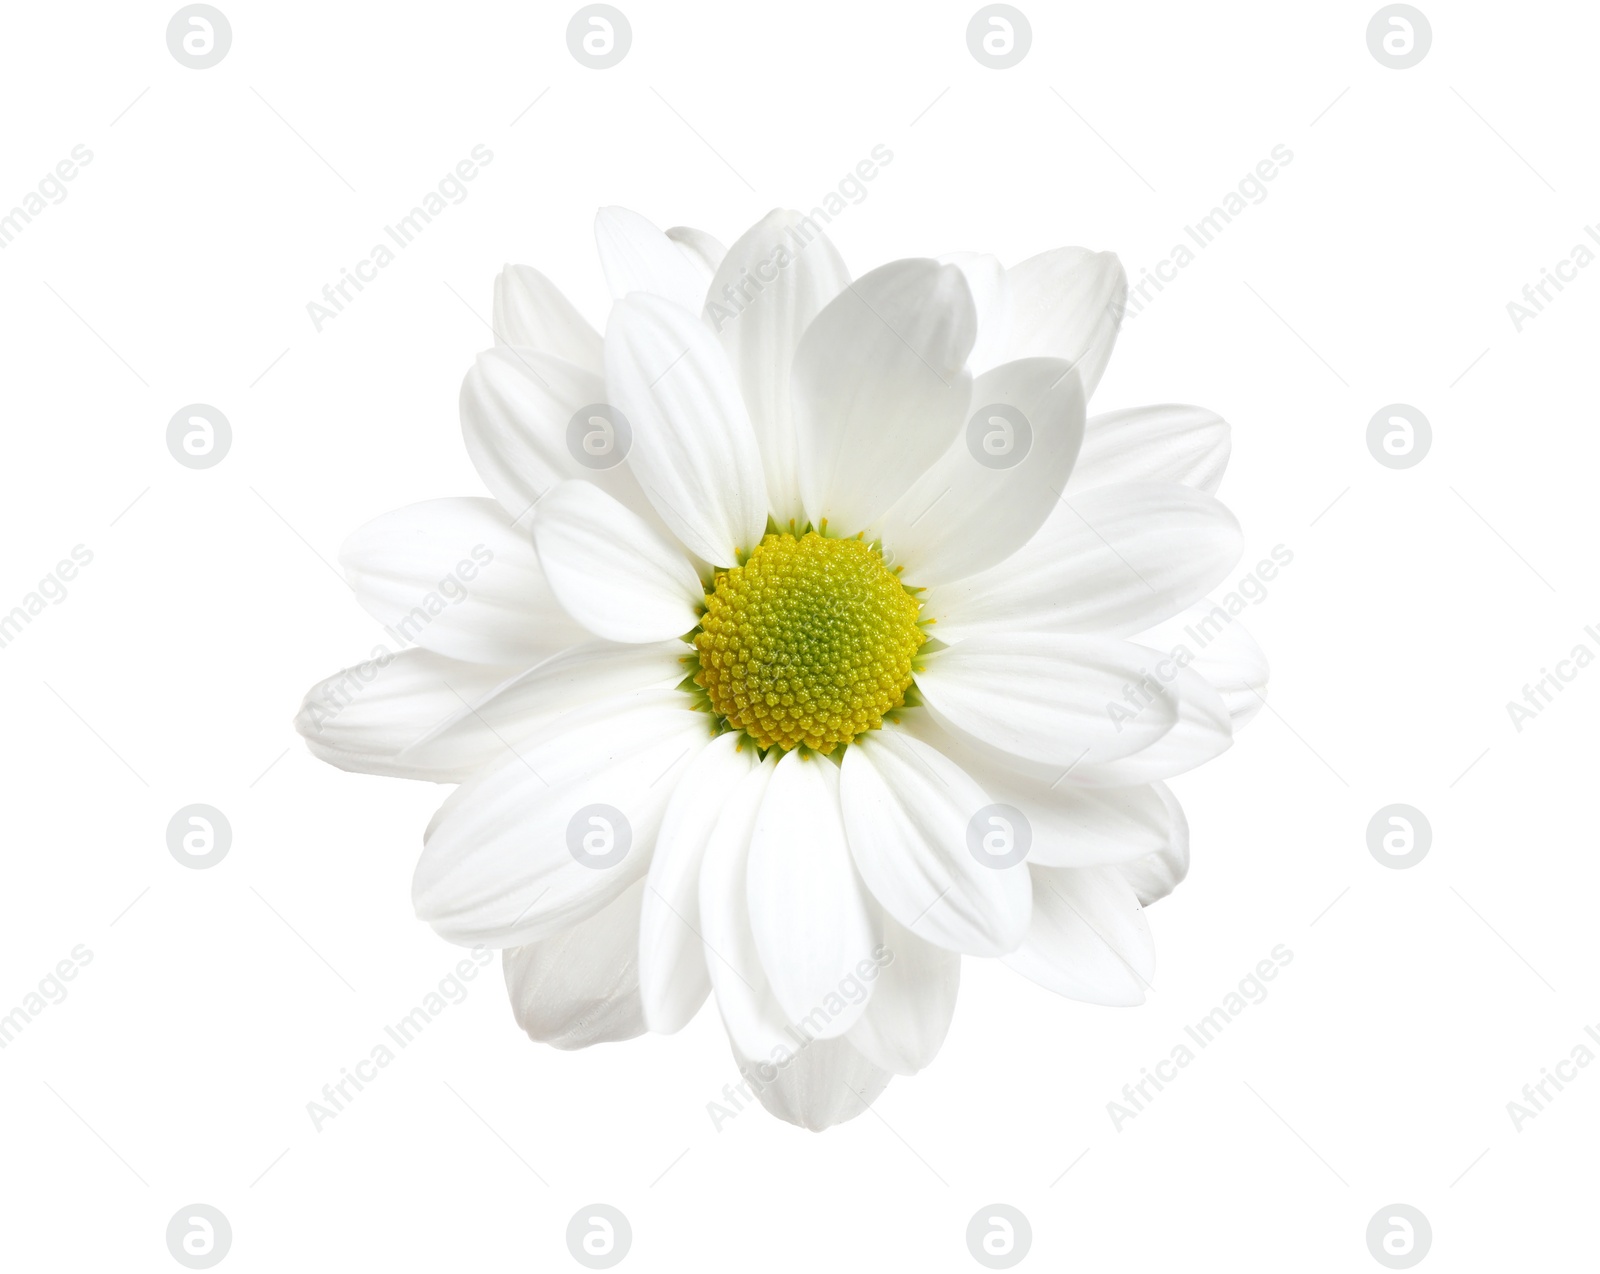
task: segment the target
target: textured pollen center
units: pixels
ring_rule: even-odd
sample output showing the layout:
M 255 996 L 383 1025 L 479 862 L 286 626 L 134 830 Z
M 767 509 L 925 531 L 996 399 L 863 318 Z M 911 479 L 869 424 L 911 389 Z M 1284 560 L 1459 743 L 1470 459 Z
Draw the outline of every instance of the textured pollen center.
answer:
M 831 539 L 811 531 L 800 537 L 770 533 L 742 566 L 718 572 L 695 640 L 701 669 L 693 680 L 706 691 L 714 710 L 732 727 L 745 731 L 761 748 L 791 749 L 802 743 L 824 754 L 881 724 L 884 713 L 900 705 L 912 680 L 913 656 L 926 638 L 916 622 L 920 605 L 885 564 L 877 549 L 859 539 Z

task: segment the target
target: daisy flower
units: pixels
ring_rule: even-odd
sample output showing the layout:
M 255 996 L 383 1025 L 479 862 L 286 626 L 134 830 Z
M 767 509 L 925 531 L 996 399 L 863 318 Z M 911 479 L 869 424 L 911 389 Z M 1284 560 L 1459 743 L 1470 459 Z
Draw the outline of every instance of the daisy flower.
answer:
M 726 249 L 708 235 L 607 208 L 595 228 L 612 306 L 602 336 L 539 271 L 508 266 L 495 282 L 494 346 L 468 372 L 459 401 L 466 449 L 493 498 L 445 498 L 398 510 L 359 529 L 341 552 L 352 589 L 398 644 L 312 688 L 296 722 L 314 754 L 345 769 L 458 784 L 427 828 L 413 889 L 416 913 L 451 943 L 500 949 L 515 1018 L 530 1037 L 565 1049 L 680 1029 L 713 998 L 747 1087 L 777 1116 L 815 1130 L 857 1116 L 890 1081 L 930 1064 L 950 1027 L 963 956 L 998 959 L 1051 992 L 1100 1005 L 1139 1004 L 1154 968 L 1144 907 L 1172 890 L 1188 869 L 1188 826 L 1165 780 L 1223 752 L 1265 687 L 1265 661 L 1226 608 L 1205 602 L 1241 554 L 1239 525 L 1214 495 L 1229 453 L 1228 425 L 1210 411 L 1178 405 L 1085 414 L 1116 337 L 1127 284 L 1116 256 L 1067 246 L 1007 267 L 983 254 L 894 261 L 854 279 L 814 219 L 776 210 Z

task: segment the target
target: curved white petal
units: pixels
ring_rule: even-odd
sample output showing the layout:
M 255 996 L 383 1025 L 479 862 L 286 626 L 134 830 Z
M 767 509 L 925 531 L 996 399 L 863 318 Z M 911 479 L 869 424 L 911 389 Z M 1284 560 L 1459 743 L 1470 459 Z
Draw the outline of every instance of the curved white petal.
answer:
M 974 376 L 1003 362 L 1010 322 L 1010 300 L 1005 268 L 996 256 L 971 252 L 958 252 L 939 256 L 938 263 L 954 265 L 962 271 L 973 297 L 978 324 L 977 337 L 968 361 Z
M 1067 360 L 1078 370 L 1086 401 L 1092 397 L 1113 349 L 1126 300 L 1127 284 L 1124 269 L 1115 254 L 1065 246 L 1042 253 L 1008 269 L 1006 277 L 1009 308 L 1003 358 L 1051 357 Z
M 559 484 L 542 502 L 533 527 L 533 540 L 550 587 L 567 611 L 591 633 L 617 642 L 651 642 L 688 633 L 696 624 L 704 593 L 694 570 L 679 550 L 634 513 L 590 483 L 577 481 Z
M 637 881 L 594 915 L 539 941 L 502 951 L 502 969 L 516 1022 L 532 1039 L 564 1050 L 634 1038 L 646 1030 L 640 997 L 637 937 L 644 881 Z
M 1116 868 L 1133 889 L 1141 905 L 1147 906 L 1170 893 L 1187 875 L 1190 859 L 1188 825 L 1179 803 L 1166 784 L 1153 785 L 1169 806 L 1175 833 L 1161 849 L 1139 858 L 1116 864 Z
M 709 742 L 708 718 L 692 709 L 681 692 L 650 691 L 594 705 L 559 719 L 504 760 L 461 786 L 441 807 L 430 826 L 412 884 L 416 914 L 450 942 L 504 948 L 540 940 L 594 914 L 645 873 L 664 809 L 681 769 Z M 622 856 L 612 865 L 597 865 L 596 854 L 608 842 Z
M 1072 999 L 1105 1005 L 1126 1006 L 1141 1004 L 1154 972 L 1154 949 L 1145 918 L 1133 890 L 1115 867 L 1067 869 L 1034 867 L 1034 919 L 1023 945 L 1003 960 L 1008 966 L 1045 988 Z
M 851 1029 L 847 1039 L 870 1061 L 890 1073 L 911 1075 L 930 1064 L 942 1045 L 953 1017 L 960 981 L 961 955 L 920 939 L 885 913 L 880 918 L 884 931 L 876 983 L 861 1019 Z
M 773 210 L 734 243 L 711 282 L 703 319 L 719 337 L 736 375 L 761 451 L 771 512 L 780 525 L 805 521 L 798 476 L 798 447 L 792 403 L 791 376 L 795 352 L 804 332 L 819 312 L 850 283 L 850 275 L 836 249 L 811 218 L 789 210 Z
M 731 566 L 759 543 L 766 525 L 768 506 L 759 448 L 730 366 L 718 340 L 694 313 L 653 296 L 632 295 L 614 305 L 606 336 L 607 380 L 611 400 L 627 417 L 634 435 L 628 464 L 663 521 L 693 553 L 717 566 Z
M 969 577 L 1011 556 L 1037 532 L 1059 501 L 1083 435 L 1085 400 L 1072 365 L 1058 359 L 1028 359 L 1001 365 L 974 381 L 968 423 L 946 451 L 893 507 L 880 528 L 886 552 L 921 587 Z
M 1176 483 L 1149 483 L 1096 488 L 1061 499 L 1035 535 L 1007 560 L 979 575 L 927 590 L 922 613 L 937 618 L 936 636 L 950 643 L 979 632 L 1019 631 L 1127 635 L 1159 623 L 1205 595 L 1233 569 L 1243 549 L 1243 537 L 1235 517 L 1215 498 Z
M 664 816 L 650 870 L 638 933 L 641 992 L 645 1018 L 652 1032 L 674 1033 L 687 1024 L 710 993 L 711 985 L 700 927 L 699 889 L 701 868 L 708 845 L 727 802 L 742 779 L 760 764 L 755 749 L 734 732 L 719 735 L 700 753 L 679 782 Z
M 308 690 L 293 724 L 315 756 L 344 770 L 440 782 L 460 782 L 502 745 L 490 740 L 478 740 L 483 746 L 448 758 L 411 750 L 442 721 L 453 719 L 462 711 L 464 701 L 474 703 L 515 674 L 513 668 L 456 661 L 420 648 L 392 654 L 382 650 L 371 660 L 331 676 Z
M 527 666 L 583 639 L 583 631 L 556 601 L 526 532 L 513 526 L 507 514 L 491 499 L 459 497 L 434 500 L 408 506 L 375 519 L 351 534 L 340 551 L 341 564 L 361 606 L 388 629 L 392 642 L 417 644 L 441 654 L 468 662 Z
M 1241 622 L 1233 617 L 1244 604 L 1237 597 L 1227 604 L 1209 599 L 1140 634 L 1135 639 L 1142 645 L 1174 653 L 1186 652 L 1193 657 L 1191 666 L 1215 688 L 1229 711 L 1235 733 L 1263 708 L 1270 670 L 1265 654 Z
M 1165 404 L 1133 408 L 1095 415 L 1087 421 L 1083 446 L 1068 486 L 1071 491 L 1131 482 L 1173 482 L 1214 494 L 1220 485 L 1231 452 L 1230 427 L 1219 415 L 1204 408 L 1184 405 Z
M 884 1091 L 892 1075 L 875 1065 L 845 1039 L 817 1040 L 791 1051 L 783 1050 L 777 1058 L 744 1056 L 735 1045 L 734 1054 L 737 1065 L 764 1107 L 776 1117 L 811 1131 L 820 1131 L 859 1116 Z
M 862 981 L 880 937 L 851 858 L 840 807 L 838 769 L 826 758 L 792 751 L 782 757 L 766 789 L 750 846 L 747 870 L 747 896 L 754 939 L 770 986 L 787 1018 L 816 1039 L 843 1035 L 857 1021 L 869 998 L 872 983 Z
M 495 280 L 492 325 L 498 345 L 524 348 L 565 361 L 598 376 L 602 370 L 602 342 L 599 334 L 553 283 L 539 271 L 527 266 L 507 264 Z
M 931 747 L 891 727 L 863 735 L 847 749 L 841 768 L 840 795 L 849 843 L 859 873 L 877 902 L 901 925 L 935 945 L 974 955 L 997 955 L 1016 947 L 1029 925 L 1030 891 L 1024 864 L 1001 868 L 977 861 L 968 845 L 971 820 L 991 801 L 959 767 Z
M 688 259 L 708 284 L 719 267 L 727 251 L 726 247 L 712 235 L 705 231 L 692 227 L 678 226 L 667 229 L 666 235 Z
M 971 380 L 964 364 L 976 334 L 976 312 L 961 270 L 919 258 L 887 264 L 850 284 L 816 316 L 801 339 L 792 367 L 799 482 L 806 515 L 819 527 L 825 519 L 835 533 L 851 534 L 873 523 L 946 450 L 964 422 Z
M 706 274 L 685 250 L 642 215 L 620 207 L 605 207 L 596 214 L 595 235 L 603 273 L 613 298 L 619 300 L 634 292 L 644 292 L 661 297 L 698 314 L 705 300 Z

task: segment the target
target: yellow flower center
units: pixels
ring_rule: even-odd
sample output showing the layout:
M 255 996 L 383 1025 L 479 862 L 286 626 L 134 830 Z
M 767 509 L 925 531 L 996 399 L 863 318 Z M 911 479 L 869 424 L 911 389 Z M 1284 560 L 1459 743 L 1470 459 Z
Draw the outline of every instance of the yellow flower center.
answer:
M 859 539 L 833 539 L 811 531 L 802 535 L 768 534 L 742 566 L 716 572 L 699 631 L 693 636 L 701 668 L 692 680 L 707 692 L 713 710 L 732 728 L 743 730 L 762 748 L 791 749 L 801 744 L 825 753 L 882 724 L 883 714 L 902 704 L 913 675 L 913 657 L 926 638 L 917 623 L 919 604 L 887 566 L 877 548 Z

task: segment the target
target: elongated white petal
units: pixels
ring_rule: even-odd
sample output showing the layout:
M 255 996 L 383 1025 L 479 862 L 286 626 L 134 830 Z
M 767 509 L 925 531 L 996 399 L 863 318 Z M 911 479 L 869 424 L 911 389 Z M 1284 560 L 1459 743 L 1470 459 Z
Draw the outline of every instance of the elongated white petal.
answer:
M 1242 623 L 1233 617 L 1244 604 L 1236 595 L 1226 603 L 1209 599 L 1136 636 L 1139 644 L 1170 652 L 1186 652 L 1193 657 L 1191 666 L 1215 688 L 1228 709 L 1235 733 L 1253 718 L 1264 705 L 1270 670 L 1266 656 Z
M 1042 986 L 1068 998 L 1104 1005 L 1124 1006 L 1140 1004 L 1154 974 L 1154 948 L 1143 913 L 1132 888 L 1114 867 L 1066 869 L 1033 867 L 1034 890 L 1033 923 L 1022 947 L 1004 958 L 1005 964 Z
M 665 232 L 668 239 L 674 243 L 703 277 L 707 286 L 727 253 L 726 247 L 712 235 L 705 231 L 692 227 L 679 226 L 670 228 Z
M 1028 359 L 1002 365 L 980 376 L 974 384 L 969 422 L 940 459 L 918 479 L 888 514 L 881 527 L 882 539 L 895 564 L 922 587 L 973 576 L 1011 556 L 1036 533 L 1059 501 L 1083 434 L 1084 398 L 1071 364 L 1055 359 Z
M 963 424 L 971 383 L 964 365 L 976 334 L 976 312 L 961 270 L 928 260 L 914 259 L 888 263 L 852 283 L 819 313 L 802 336 L 792 367 L 801 496 L 809 519 L 846 535 L 866 527 L 886 511 L 947 448 Z
M 1068 487 L 1074 492 L 1094 487 L 1136 482 L 1172 482 L 1214 494 L 1220 485 L 1230 454 L 1230 427 L 1218 414 L 1200 407 L 1168 404 L 1127 409 L 1095 415 L 1088 420 L 1082 447 Z
M 595 234 L 602 269 L 613 298 L 619 300 L 635 292 L 650 293 L 698 314 L 704 302 L 707 277 L 687 252 L 642 215 L 620 207 L 601 208 L 596 217 Z
M 960 768 L 926 744 L 889 727 L 861 736 L 846 752 L 841 768 L 840 795 L 850 847 L 859 873 L 877 902 L 901 925 L 933 944 L 974 955 L 996 955 L 1015 948 L 1027 929 L 1031 894 L 1024 864 L 996 868 L 973 857 L 968 838 L 973 818 L 991 801 Z
M 947 642 L 975 633 L 1007 631 L 1132 634 L 1159 623 L 1205 595 L 1233 569 L 1243 548 L 1243 537 L 1233 514 L 1211 496 L 1174 483 L 1149 483 L 1095 488 L 1061 500 L 1035 535 L 1007 560 L 979 575 L 927 590 L 923 613 L 937 617 L 936 635 Z
M 496 502 L 481 498 L 446 498 L 408 506 L 367 523 L 346 540 L 339 557 L 347 578 L 363 608 L 387 628 L 393 643 L 414 643 L 452 658 L 479 663 L 527 666 L 583 639 L 583 630 L 556 601 L 526 531 L 517 529 Z
M 768 510 L 760 451 L 732 371 L 717 339 L 694 313 L 655 297 L 633 295 L 614 306 L 606 334 L 609 396 L 630 422 L 634 436 L 629 465 L 663 521 L 691 551 L 714 565 L 730 566 L 761 541 Z
M 507 264 L 496 278 L 494 289 L 493 328 L 498 345 L 523 348 L 567 362 L 598 376 L 602 370 L 602 344 L 600 335 L 548 278 L 531 267 Z
M 800 339 L 816 315 L 849 284 L 850 276 L 840 255 L 813 221 L 789 210 L 774 210 L 733 243 L 710 285 L 704 319 L 719 338 L 736 375 L 761 451 L 771 512 L 780 525 L 805 520 L 798 476 L 798 452 L 791 392 L 792 364 Z
M 1187 875 L 1190 860 L 1188 826 L 1178 801 L 1164 783 L 1153 785 L 1169 805 L 1175 833 L 1161 849 L 1136 859 L 1116 864 L 1116 868 L 1132 888 L 1142 906 L 1147 906 L 1169 894 Z
M 709 740 L 708 721 L 676 691 L 654 691 L 597 704 L 559 719 L 504 760 L 461 786 L 442 806 L 428 829 L 412 886 L 416 913 L 448 941 L 504 948 L 537 941 L 597 912 L 646 872 L 664 808 L 682 769 Z
M 440 782 L 460 782 L 502 745 L 489 739 L 450 758 L 411 750 L 441 722 L 455 718 L 463 709 L 463 699 L 473 703 L 515 674 L 515 669 L 453 660 L 426 650 L 414 649 L 392 654 L 384 652 L 368 662 L 348 668 L 308 690 L 294 724 L 314 755 L 340 768 L 352 771 Z
M 852 1027 L 847 1039 L 872 1063 L 892 1073 L 910 1075 L 930 1064 L 942 1045 L 952 1019 L 960 981 L 961 955 L 922 940 L 884 913 L 880 918 L 884 931 L 876 983 L 861 1019 Z
M 1042 253 L 1007 270 L 1009 317 L 1004 359 L 1035 357 L 1061 358 L 1073 364 L 1078 371 L 1086 400 L 1091 399 L 1114 346 L 1126 300 L 1127 280 L 1116 254 L 1067 246 Z
M 640 977 L 645 1019 L 652 1031 L 671 1034 L 686 1025 L 710 993 L 711 985 L 700 927 L 699 891 L 701 866 L 715 828 L 739 782 L 760 763 L 755 749 L 734 732 L 719 735 L 701 752 L 679 782 L 663 818 L 645 892 L 638 934 Z
M 747 867 L 747 898 L 756 946 L 773 993 L 788 1019 L 814 1038 L 831 1038 L 847 1032 L 865 1008 L 871 988 L 859 966 L 875 967 L 871 954 L 880 938 L 851 858 L 840 808 L 838 770 L 829 760 L 791 751 L 781 759 L 766 791 L 753 835 Z
M 1003 264 L 993 255 L 970 252 L 959 252 L 938 256 L 940 264 L 953 264 L 962 271 L 974 300 L 978 324 L 977 338 L 969 357 L 969 366 L 975 376 L 1004 362 L 1010 319 L 1009 286 Z
M 734 1055 L 740 1070 L 769 1114 L 811 1131 L 820 1131 L 859 1116 L 881 1095 L 892 1077 L 889 1072 L 873 1064 L 846 1039 L 816 1040 L 793 1051 L 783 1050 L 777 1058 L 744 1056 L 735 1046 Z
M 640 997 L 637 938 L 644 881 L 639 880 L 594 915 L 537 942 L 503 950 L 502 965 L 507 989 L 517 1023 L 532 1039 L 564 1050 L 634 1038 L 646 1030 Z
M 542 500 L 532 537 L 551 589 L 566 609 L 592 634 L 617 642 L 650 642 L 685 634 L 695 626 L 704 594 L 693 568 L 679 550 L 635 514 L 590 483 L 573 481 L 561 484 Z

